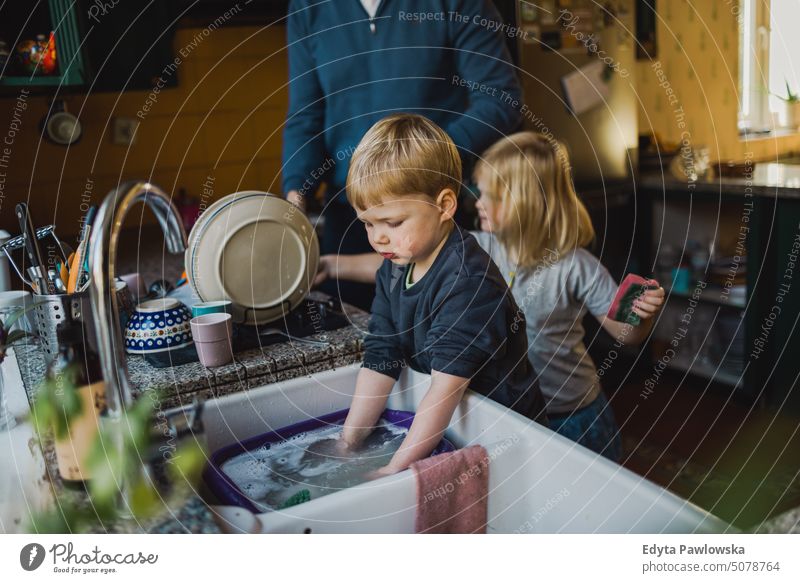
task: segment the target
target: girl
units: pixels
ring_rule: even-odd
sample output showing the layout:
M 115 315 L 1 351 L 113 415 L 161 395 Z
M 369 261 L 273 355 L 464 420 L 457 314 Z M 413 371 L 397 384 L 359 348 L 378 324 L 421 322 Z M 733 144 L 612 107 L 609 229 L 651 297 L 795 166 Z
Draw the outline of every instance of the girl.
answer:
M 633 310 L 643 321 L 637 328 L 606 318 L 618 286 L 598 259 L 583 248 L 593 240 L 595 235 L 587 210 L 577 196 L 572 184 L 569 159 L 563 144 L 532 132 L 520 132 L 496 142 L 477 163 L 474 177 L 481 195 L 477 203 L 481 231 L 473 234 L 499 267 L 524 317 L 529 341 L 529 357 L 539 375 L 540 386 L 547 402 L 547 413 L 553 430 L 615 461 L 621 458 L 621 441 L 613 414 L 602 391 L 595 366 L 584 345 L 583 317 L 589 311 L 611 335 L 625 344 L 637 344 L 644 340 L 651 330 L 654 316 L 660 311 L 665 296 L 663 288 L 648 290 L 635 303 Z

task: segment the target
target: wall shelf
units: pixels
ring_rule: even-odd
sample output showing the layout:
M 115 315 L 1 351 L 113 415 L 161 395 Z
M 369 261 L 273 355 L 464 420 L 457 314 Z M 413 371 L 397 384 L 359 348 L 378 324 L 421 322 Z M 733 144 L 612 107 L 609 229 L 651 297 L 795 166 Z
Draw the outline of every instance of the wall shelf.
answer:
M 743 372 L 737 373 L 697 360 L 693 362 L 688 358 L 684 357 L 676 357 L 668 362 L 667 367 L 678 371 L 685 372 L 731 387 L 735 389 L 743 387 Z
M 698 300 L 703 303 L 707 303 L 730 308 L 742 310 L 746 307 L 746 298 L 735 298 L 729 294 L 727 297 L 722 293 L 723 288 L 719 286 L 712 286 L 710 283 L 702 292 Z M 693 298 L 690 293 L 679 292 L 671 288 L 665 286 L 665 291 L 668 296 L 689 299 Z
M 55 33 L 57 61 L 61 74 L 44 76 L 30 75 L 13 75 L 0 77 L 0 87 L 52 87 L 82 85 L 85 81 L 83 52 L 81 48 L 81 32 L 79 24 L 77 3 L 72 0 L 48 0 L 47 7 L 42 7 L 43 11 L 49 10 L 49 14 L 41 13 L 44 20 L 38 23 L 41 28 L 42 22 L 49 21 L 50 27 Z M 42 29 L 28 32 L 32 34 L 46 34 L 50 31 Z M 14 23 L 14 18 L 4 15 L 4 19 L 9 23 Z M 30 8 L 26 7 L 22 9 L 25 14 L 30 13 Z M 16 35 L 22 31 L 15 31 Z M 9 47 L 12 52 L 14 47 Z

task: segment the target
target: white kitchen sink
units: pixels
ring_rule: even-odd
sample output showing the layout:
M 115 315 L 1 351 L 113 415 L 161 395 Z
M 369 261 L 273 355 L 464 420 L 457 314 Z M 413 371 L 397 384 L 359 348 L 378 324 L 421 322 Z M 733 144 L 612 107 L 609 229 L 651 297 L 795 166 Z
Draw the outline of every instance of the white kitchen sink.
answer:
M 3 378 L 7 409 L 10 416 L 18 418 L 19 422 L 11 428 L 0 432 L 0 533 L 10 534 L 26 532 L 31 516 L 44 510 L 53 503 L 53 497 L 45 469 L 45 462 L 32 423 L 26 419 L 30 410 L 19 368 L 13 348 L 9 348 L 5 359 L 0 369 Z
M 500 533 L 708 533 L 734 530 L 727 523 L 637 475 L 476 393 L 468 392 L 457 410 L 445 436 L 458 447 L 480 443 L 487 449 L 490 459 L 488 531 Z M 230 532 L 312 533 L 413 533 L 416 508 L 416 482 L 411 470 L 357 486 L 283 510 L 254 515 L 241 507 L 213 506 L 223 529 Z M 349 407 L 358 370 L 357 365 L 269 385 L 206 402 L 203 419 L 210 453 L 232 443 Z M 426 392 L 431 377 L 405 369 L 387 404 L 390 409 L 413 411 Z

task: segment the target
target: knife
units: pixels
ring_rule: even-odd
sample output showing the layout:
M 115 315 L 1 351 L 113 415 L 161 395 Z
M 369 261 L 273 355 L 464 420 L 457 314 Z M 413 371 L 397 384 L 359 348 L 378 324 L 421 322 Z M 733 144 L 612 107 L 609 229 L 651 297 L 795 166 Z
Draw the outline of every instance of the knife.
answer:
M 35 229 L 26 203 L 19 203 L 16 207 L 16 213 L 21 229 L 27 255 L 36 280 L 38 294 L 56 294 L 55 284 L 49 279 L 44 271 L 44 266 L 39 248 Z
M 97 205 L 92 205 L 87 212 L 84 223 L 84 227 L 79 247 L 82 247 L 83 251 L 81 255 L 82 260 L 79 266 L 79 272 L 75 291 L 84 291 L 88 284 L 89 278 L 88 246 L 90 241 L 93 225 L 97 212 Z
M 88 246 L 92 227 L 97 210 L 97 207 L 93 205 L 86 213 L 83 227 L 81 231 L 77 250 L 73 262 L 70 267 L 69 281 L 67 287 L 69 293 L 79 292 L 83 290 L 88 282 Z

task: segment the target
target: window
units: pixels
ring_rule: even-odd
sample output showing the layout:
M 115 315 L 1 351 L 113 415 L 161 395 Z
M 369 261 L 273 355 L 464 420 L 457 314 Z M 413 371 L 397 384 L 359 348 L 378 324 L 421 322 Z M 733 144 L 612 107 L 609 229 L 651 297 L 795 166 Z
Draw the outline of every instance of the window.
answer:
M 741 0 L 739 16 L 739 41 L 740 52 L 739 69 L 740 91 L 739 128 L 742 132 L 763 132 L 786 126 L 786 103 L 780 97 L 787 97 L 787 83 L 793 94 L 800 93 L 800 37 L 795 30 L 800 18 L 800 0 Z

